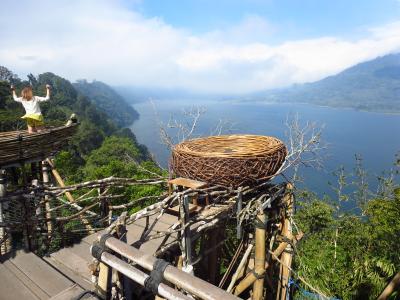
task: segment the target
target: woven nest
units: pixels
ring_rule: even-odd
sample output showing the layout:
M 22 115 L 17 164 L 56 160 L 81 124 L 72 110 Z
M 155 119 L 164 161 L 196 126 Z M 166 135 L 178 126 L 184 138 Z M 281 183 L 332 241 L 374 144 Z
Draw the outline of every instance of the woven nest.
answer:
M 0 132 L 0 166 L 4 167 L 9 165 L 22 163 L 32 161 L 42 160 L 52 155 L 61 150 L 68 140 L 72 138 L 78 127 L 78 124 L 71 124 L 73 125 L 51 128 L 47 128 L 39 133 L 28 133 L 26 130 L 22 131 Z
M 209 183 L 235 187 L 254 184 L 262 180 L 268 180 L 276 174 L 282 165 L 287 155 L 287 150 L 283 142 L 276 138 L 267 136 L 249 135 L 228 135 L 224 136 L 214 136 L 186 141 L 175 146 L 172 153 L 172 167 L 175 174 L 179 176 L 202 181 Z

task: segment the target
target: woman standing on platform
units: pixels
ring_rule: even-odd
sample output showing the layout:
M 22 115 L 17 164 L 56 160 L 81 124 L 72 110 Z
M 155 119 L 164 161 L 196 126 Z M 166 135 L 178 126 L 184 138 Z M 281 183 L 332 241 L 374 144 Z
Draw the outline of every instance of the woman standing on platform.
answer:
M 29 133 L 37 132 L 41 132 L 44 128 L 44 122 L 42 114 L 40 108 L 39 102 L 46 101 L 50 100 L 50 85 L 47 84 L 46 87 L 47 92 L 45 97 L 33 96 L 32 87 L 29 86 L 22 89 L 21 93 L 21 97 L 17 97 L 14 86 L 11 86 L 13 97 L 14 100 L 21 103 L 25 109 L 26 113 L 22 118 L 26 120 Z

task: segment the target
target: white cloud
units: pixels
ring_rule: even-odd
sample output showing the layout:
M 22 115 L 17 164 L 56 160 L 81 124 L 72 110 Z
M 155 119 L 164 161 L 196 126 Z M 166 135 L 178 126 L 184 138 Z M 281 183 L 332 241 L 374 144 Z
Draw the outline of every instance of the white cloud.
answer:
M 126 85 L 188 88 L 206 92 L 245 92 L 288 85 L 295 82 L 313 81 L 338 72 L 356 63 L 382 55 L 400 50 L 400 22 L 391 23 L 377 28 L 372 28 L 362 39 L 348 40 L 337 37 L 323 37 L 311 39 L 287 41 L 278 45 L 268 44 L 268 37 L 278 29 L 259 16 L 250 15 L 245 17 L 242 22 L 230 28 L 218 29 L 202 35 L 194 35 L 186 30 L 171 26 L 158 18 L 146 18 L 136 12 L 126 9 L 121 1 L 93 0 L 26 1 L 22 0 L 16 5 L 14 1 L 5 1 L 0 12 L 0 65 L 4 65 L 21 75 L 50 71 L 72 80 L 83 78 L 100 80 L 117 85 Z

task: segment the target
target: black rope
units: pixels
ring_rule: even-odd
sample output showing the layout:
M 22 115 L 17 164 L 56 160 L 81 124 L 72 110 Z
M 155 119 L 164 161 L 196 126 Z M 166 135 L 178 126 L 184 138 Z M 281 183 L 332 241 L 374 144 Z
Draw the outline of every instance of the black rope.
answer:
M 96 299 L 100 299 L 95 292 L 88 290 L 86 290 L 82 292 L 77 296 L 71 299 L 73 300 L 77 300 L 84 299 L 85 296 L 89 295 L 96 298 Z
M 267 225 L 267 222 L 263 223 L 265 222 L 261 221 L 257 216 L 254 220 L 254 227 L 257 228 L 262 229 L 266 229 Z
M 253 274 L 257 280 L 259 279 L 263 279 L 265 276 L 265 271 L 261 274 L 260 274 L 256 272 L 255 273 L 255 269 L 249 269 L 249 272 Z
M 111 237 L 112 237 L 114 236 L 108 233 L 106 234 L 105 234 L 101 236 L 99 241 L 99 245 L 104 248 L 107 248 L 105 244 L 107 239 Z
M 170 263 L 164 260 L 160 259 L 156 259 L 156 260 L 153 266 L 153 270 L 151 271 L 150 276 L 146 279 L 144 283 L 144 287 L 146 290 L 151 292 L 156 295 L 158 292 L 158 288 L 159 284 L 163 281 L 164 277 L 164 272 L 167 267 Z
M 107 239 L 111 237 L 114 237 L 110 234 L 105 234 L 101 236 L 99 241 L 94 243 L 91 248 L 91 252 L 92 256 L 100 261 L 101 261 L 101 259 L 102 253 L 108 250 L 108 248 L 105 244 Z
M 91 253 L 93 257 L 100 261 L 101 261 L 101 257 L 103 253 L 107 250 L 105 247 L 100 245 L 101 244 L 97 242 L 93 244 L 91 248 Z

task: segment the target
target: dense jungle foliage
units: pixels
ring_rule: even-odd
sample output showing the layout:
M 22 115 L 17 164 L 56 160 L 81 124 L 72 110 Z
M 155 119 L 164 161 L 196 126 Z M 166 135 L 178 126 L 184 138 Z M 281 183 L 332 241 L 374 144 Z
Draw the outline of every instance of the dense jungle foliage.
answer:
M 398 181 L 400 162 L 396 162 L 393 170 L 387 174 L 378 177 L 378 188 L 374 193 L 365 179 L 369 176 L 362 167 L 358 158 L 353 174 L 346 175 L 343 168 L 338 169 L 337 183 L 331 184 L 337 195 L 337 199 L 320 199 L 314 194 L 307 191 L 298 191 L 297 203 L 298 208 L 294 218 L 299 230 L 305 233 L 303 239 L 296 245 L 295 268 L 297 274 L 328 297 L 343 299 L 376 299 L 393 276 L 400 271 L 400 188 Z M 299 289 L 295 295 L 295 299 L 315 299 L 316 295 L 309 294 L 310 288 L 303 284 L 299 284 Z M 349 210 L 346 205 L 350 200 L 353 204 L 354 210 Z M 400 295 L 396 293 L 391 299 L 399 299 Z

